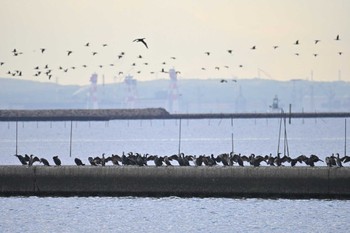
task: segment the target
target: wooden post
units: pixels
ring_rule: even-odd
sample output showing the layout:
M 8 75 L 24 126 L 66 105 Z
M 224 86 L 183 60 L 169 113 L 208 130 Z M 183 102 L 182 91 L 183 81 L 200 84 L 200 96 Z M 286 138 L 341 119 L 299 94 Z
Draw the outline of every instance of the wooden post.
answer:
M 179 137 L 178 150 L 178 154 L 180 157 L 181 149 L 181 117 L 179 120 Z
M 344 151 L 344 155 L 345 157 L 347 153 L 346 149 L 347 151 L 347 120 L 345 117 L 345 136 Z
M 71 120 L 70 134 L 70 146 L 69 155 L 71 158 L 72 152 L 72 139 L 73 125 L 72 121 Z
M 18 121 L 16 121 L 16 144 L 15 153 L 17 156 L 18 152 Z

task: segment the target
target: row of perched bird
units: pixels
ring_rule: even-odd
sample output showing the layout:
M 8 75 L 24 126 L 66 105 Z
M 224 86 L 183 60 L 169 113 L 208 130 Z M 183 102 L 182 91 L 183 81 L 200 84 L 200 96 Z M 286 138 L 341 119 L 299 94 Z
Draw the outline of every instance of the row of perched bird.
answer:
M 232 166 L 235 164 L 242 166 L 248 165 L 256 167 L 261 166 L 263 161 L 267 166 L 284 166 L 288 162 L 292 167 L 298 164 L 304 164 L 313 168 L 317 162 L 325 162 L 317 156 L 313 154 L 309 156 L 301 155 L 295 158 L 290 157 L 285 155 L 281 157 L 282 155 L 272 156 L 272 154 L 263 156 L 252 154 L 249 156 L 231 153 L 223 153 L 216 156 L 212 154 L 210 156 L 202 155 L 197 156 L 193 155 L 176 154 L 169 156 L 163 156 L 135 153 L 130 152 L 127 154 L 123 153 L 121 156 L 114 154 L 105 158 L 104 152 L 100 158 L 99 156 L 93 157 L 88 157 L 88 163 L 92 166 L 105 166 L 109 163 L 116 165 L 120 165 L 147 166 L 149 161 L 153 161 L 154 165 L 158 167 L 161 166 L 171 166 L 175 165 L 182 166 L 213 166 L 217 165 Z M 18 158 L 22 165 L 32 166 L 35 162 L 40 163 L 46 166 L 51 166 L 47 159 L 25 154 L 25 156 L 19 155 L 14 155 Z M 350 162 L 350 156 L 346 156 L 340 157 L 339 153 L 336 153 L 336 157 L 334 154 L 325 158 L 326 165 L 329 167 L 342 167 L 345 163 Z M 53 156 L 53 161 L 56 166 L 61 166 L 61 161 L 57 156 Z M 77 166 L 85 166 L 81 159 L 75 157 L 74 161 Z

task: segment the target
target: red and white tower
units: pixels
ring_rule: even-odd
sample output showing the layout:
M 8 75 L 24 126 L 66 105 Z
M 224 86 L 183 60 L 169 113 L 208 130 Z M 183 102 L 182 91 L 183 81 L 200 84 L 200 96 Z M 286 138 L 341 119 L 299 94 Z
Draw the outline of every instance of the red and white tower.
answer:
M 137 81 L 130 75 L 129 75 L 125 77 L 124 82 L 126 85 L 125 91 L 125 95 L 124 104 L 126 108 L 130 109 L 135 108 L 135 105 L 137 97 Z
M 89 88 L 88 95 L 88 104 L 87 108 L 90 109 L 98 109 L 98 98 L 97 85 L 97 81 L 98 77 L 96 73 L 94 73 L 90 78 L 90 83 L 91 83 Z
M 179 94 L 177 82 L 177 73 L 175 69 L 170 69 L 169 72 L 169 76 L 170 80 L 168 92 L 168 108 L 169 112 L 175 113 L 179 111 Z

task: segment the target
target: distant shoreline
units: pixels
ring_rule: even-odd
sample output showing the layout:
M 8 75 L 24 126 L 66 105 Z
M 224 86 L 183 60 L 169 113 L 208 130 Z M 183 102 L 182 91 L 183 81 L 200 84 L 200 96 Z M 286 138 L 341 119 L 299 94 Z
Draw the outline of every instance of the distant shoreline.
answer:
M 227 118 L 225 119 L 253 118 L 279 118 L 283 117 L 288 118 L 345 118 L 350 117 L 350 112 L 308 112 L 276 113 L 211 113 L 171 114 L 162 108 L 145 108 L 143 109 L 64 109 L 29 110 L 0 110 L 0 121 L 101 121 L 118 120 L 151 119 L 220 119 Z

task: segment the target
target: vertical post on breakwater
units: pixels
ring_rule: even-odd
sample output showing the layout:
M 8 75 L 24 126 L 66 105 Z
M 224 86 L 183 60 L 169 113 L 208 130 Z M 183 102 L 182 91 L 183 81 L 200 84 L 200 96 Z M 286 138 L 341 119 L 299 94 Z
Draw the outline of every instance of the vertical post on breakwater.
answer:
M 70 134 L 70 146 L 69 155 L 71 158 L 72 152 L 72 138 L 73 124 L 71 120 Z
M 233 126 L 233 118 L 231 118 L 231 127 L 232 131 L 231 136 L 231 140 L 232 150 L 232 154 L 234 154 L 234 141 Z
M 15 153 L 17 156 L 18 152 L 18 121 L 16 121 L 16 144 Z
M 281 132 L 282 122 L 283 114 L 283 110 L 281 110 L 281 114 L 280 123 L 279 130 L 278 143 L 277 152 L 277 156 L 279 154 L 280 142 Z
M 344 151 L 344 156 L 346 156 L 347 152 L 347 120 L 345 117 L 345 136 Z
M 180 157 L 181 149 L 181 117 L 179 120 L 179 137 L 178 150 L 178 154 Z

